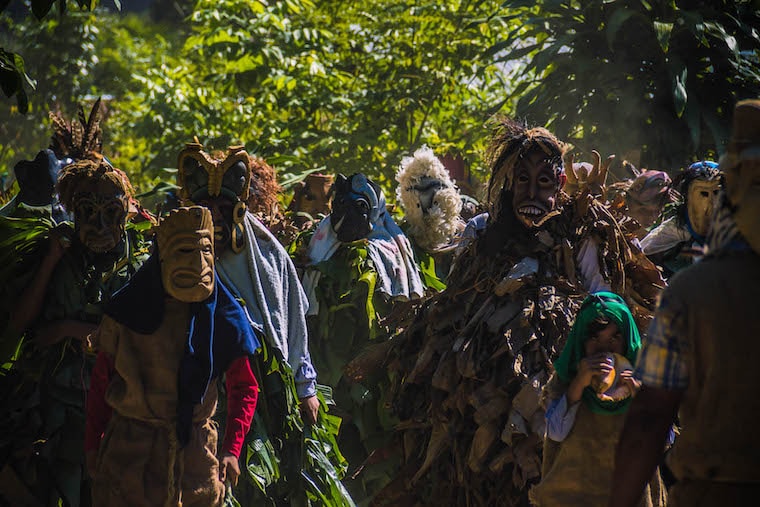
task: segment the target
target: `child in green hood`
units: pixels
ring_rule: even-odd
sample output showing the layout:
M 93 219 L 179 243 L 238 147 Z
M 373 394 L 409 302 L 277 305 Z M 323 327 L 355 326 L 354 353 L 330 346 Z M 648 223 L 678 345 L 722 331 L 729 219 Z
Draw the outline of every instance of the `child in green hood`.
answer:
M 633 367 L 640 345 L 640 335 L 631 313 L 621 296 L 608 292 L 598 292 L 588 296 L 583 303 L 563 349 L 554 365 L 555 372 L 544 389 L 542 403 L 546 409 L 547 431 L 545 440 L 541 482 L 530 491 L 530 499 L 534 505 L 592 506 L 606 506 L 610 493 L 614 453 L 628 405 L 641 384 L 633 375 Z M 642 498 L 641 506 L 656 507 L 666 504 L 658 472 L 652 482 L 653 487 Z

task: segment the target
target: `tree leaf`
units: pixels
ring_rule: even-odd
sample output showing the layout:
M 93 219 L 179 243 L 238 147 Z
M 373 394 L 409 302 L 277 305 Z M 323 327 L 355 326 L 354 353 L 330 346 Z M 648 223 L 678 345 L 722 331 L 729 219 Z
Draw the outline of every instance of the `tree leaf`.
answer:
M 675 110 L 678 117 L 680 118 L 685 110 L 688 97 L 686 86 L 686 81 L 688 73 L 688 69 L 684 66 L 680 71 L 676 73 L 673 79 L 673 95 Z
M 37 19 L 42 19 L 49 12 L 56 0 L 32 0 L 31 4 L 33 13 Z
M 671 34 L 673 27 L 673 23 L 667 23 L 656 21 L 653 23 L 655 31 L 659 44 L 663 51 L 663 53 L 667 53 Z

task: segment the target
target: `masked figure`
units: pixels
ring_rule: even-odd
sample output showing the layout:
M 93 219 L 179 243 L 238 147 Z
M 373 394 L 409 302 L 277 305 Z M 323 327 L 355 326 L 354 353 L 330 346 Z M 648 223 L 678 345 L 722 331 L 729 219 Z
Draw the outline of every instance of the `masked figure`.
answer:
M 624 166 L 633 174 L 634 178 L 611 185 L 606 192 L 606 196 L 614 215 L 624 229 L 633 237 L 642 238 L 648 233 L 648 229 L 657 222 L 667 204 L 675 201 L 676 195 L 671 188 L 672 182 L 669 175 L 662 171 L 638 169 L 628 162 L 624 162 Z
M 321 479 L 334 480 L 341 475 L 342 457 L 336 445 L 328 443 L 319 449 L 320 457 L 304 469 L 302 452 L 318 452 L 309 446 L 318 445 L 331 432 L 317 433 L 311 439 L 303 440 L 311 431 L 304 429 L 302 420 L 323 429 L 321 424 L 333 417 L 320 408 L 316 387 L 316 375 L 308 349 L 306 314 L 308 303 L 294 266 L 287 253 L 274 236 L 247 208 L 251 185 L 251 159 L 242 146 L 230 147 L 224 155 L 214 156 L 204 151 L 199 142 L 187 144 L 178 157 L 180 196 L 184 202 L 202 205 L 210 210 L 213 217 L 217 275 L 235 296 L 242 300 L 254 326 L 263 329 L 262 354 L 253 367 L 263 384 L 262 417 L 254 420 L 244 468 L 256 486 L 240 493 L 243 502 L 283 501 L 287 498 L 304 495 L 302 472 L 312 477 L 309 486 L 325 488 L 313 494 L 342 494 L 340 484 L 329 487 Z M 274 462 L 279 469 L 275 475 L 270 471 Z M 331 475 L 319 470 L 331 470 Z
M 657 269 L 641 254 L 636 256 L 607 210 L 586 191 L 571 198 L 560 191 L 564 182 L 563 143 L 544 128 L 532 128 L 505 118 L 497 124 L 489 150 L 491 176 L 488 187 L 489 216 L 485 228 L 456 260 L 445 291 L 431 297 L 398 337 L 387 365 L 397 382 L 391 406 L 401 420 L 398 426 L 406 463 L 402 469 L 409 487 L 401 489 L 401 477 L 378 495 L 387 505 L 418 501 L 420 505 L 525 506 L 528 487 L 540 478 L 541 448 L 545 427 L 543 410 L 539 406 L 539 394 L 563 345 L 585 294 L 605 289 L 624 295 L 643 326 L 659 290 L 649 279 L 633 280 L 628 274 L 654 276 L 661 283 Z
M 93 481 L 93 506 L 221 506 L 225 493 L 224 479 L 236 484 L 240 472 L 237 462 L 254 413 L 258 394 L 258 385 L 248 359 L 260 346 L 242 307 L 218 280 L 214 271 L 213 227 L 210 212 L 201 206 L 173 210 L 162 220 L 157 233 L 157 251 L 110 303 L 94 338 L 99 353 L 88 398 L 85 449 Z M 228 414 L 220 461 L 217 457 L 217 429 L 213 421 L 217 400 L 216 379 L 225 373 Z
M 298 225 L 308 221 L 317 221 L 322 216 L 328 215 L 331 210 L 331 205 L 332 189 L 334 178 L 332 175 L 326 174 L 313 173 L 308 175 L 305 179 L 294 186 L 294 194 L 288 210 L 296 214 L 295 220 Z
M 6 399 L 5 407 L 13 416 L 3 417 L 3 433 L 12 436 L 1 453 L 18 461 L 13 465 L 20 475 L 17 484 L 34 484 L 28 493 L 45 498 L 61 498 L 68 506 L 89 505 L 89 500 L 83 482 L 86 478 L 82 452 L 85 395 L 95 357 L 88 353 L 86 338 L 100 322 L 104 307 L 116 291 L 135 273 L 147 256 L 148 245 L 140 230 L 127 224 L 129 204 L 133 192 L 127 176 L 96 153 L 90 153 L 90 157 L 67 165 L 60 171 L 56 190 L 67 213 L 74 216 L 73 228 L 66 222 L 48 232 L 47 250 L 43 247 L 38 250 L 42 258 L 29 282 L 16 300 L 17 304 L 2 340 L 4 363 L 11 359 L 11 369 L 4 378 L 14 394 Z M 23 497 L 16 497 L 16 492 L 0 491 L 12 503 Z
M 673 187 L 682 195 L 683 202 L 675 208 L 675 215 L 667 219 L 641 240 L 642 249 L 655 263 L 663 267 L 665 276 L 669 278 L 673 273 L 689 265 L 702 256 L 707 234 L 714 208 L 716 197 L 720 188 L 722 174 L 714 161 L 702 161 L 693 164 L 675 178 Z
M 405 212 L 405 224 L 410 238 L 416 249 L 416 257 L 425 268 L 426 286 L 440 290 L 444 287 L 439 284 L 448 275 L 456 243 L 465 225 L 460 216 L 463 206 L 463 199 L 443 164 L 426 145 L 414 152 L 413 157 L 403 157 L 396 179 L 399 184 L 397 188 L 397 199 Z M 429 280 L 431 274 L 436 274 L 435 280 Z
M 678 415 L 681 431 L 666 459 L 678 482 L 669 491 L 669 505 L 752 505 L 760 492 L 760 465 L 754 457 L 760 453 L 760 437 L 752 429 L 751 422 L 760 412 L 760 400 L 751 392 L 759 377 L 755 359 L 760 352 L 760 321 L 757 317 L 757 302 L 760 296 L 760 205 L 760 99 L 739 101 L 735 107 L 732 134 L 720 167 L 725 176 L 725 194 L 720 191 L 708 240 L 708 253 L 701 261 L 676 273 L 662 295 L 650 333 L 642 339 L 642 347 L 636 366 L 636 375 L 643 383 L 642 389 L 631 405 L 618 452 L 610 505 L 625 507 L 633 504 L 643 487 L 636 478 L 645 476 L 661 449 L 668 429 Z
M 59 203 L 55 187 L 62 164 L 51 150 L 47 149 L 39 152 L 34 160 L 24 160 L 17 163 L 14 167 L 14 172 L 19 188 L 19 193 L 0 209 L 0 216 L 25 217 L 41 216 L 49 218 L 58 224 L 68 218 Z
M 383 418 L 385 398 L 389 382 L 382 367 L 382 353 L 387 351 L 388 329 L 381 323 L 394 309 L 397 302 L 407 302 L 421 298 L 424 290 L 409 241 L 387 211 L 383 193 L 379 186 L 362 174 L 355 174 L 347 178 L 338 174 L 334 187 L 332 213 L 321 222 L 311 239 L 308 250 L 309 263 L 304 272 L 304 286 L 309 297 L 309 323 L 311 352 L 323 382 L 332 387 L 338 410 L 348 415 L 342 424 L 339 443 L 351 463 L 357 470 L 371 452 L 386 444 L 391 431 L 390 419 Z M 375 474 L 374 470 L 383 468 L 367 463 L 359 477 L 346 483 L 357 502 L 368 497 L 387 481 L 386 473 Z M 351 361 L 363 354 L 362 368 Z

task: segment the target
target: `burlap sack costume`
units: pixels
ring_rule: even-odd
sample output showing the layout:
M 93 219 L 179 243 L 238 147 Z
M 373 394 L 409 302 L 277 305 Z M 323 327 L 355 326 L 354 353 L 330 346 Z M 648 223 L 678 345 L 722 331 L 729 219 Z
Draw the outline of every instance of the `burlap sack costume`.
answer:
M 631 400 L 629 389 L 626 396 L 616 400 L 601 400 L 592 386 L 587 386 L 583 391 L 572 427 L 562 442 L 551 440 L 549 430 L 544 440 L 541 482 L 530 490 L 530 502 L 535 506 L 606 507 L 610 497 L 616 447 Z M 579 361 L 588 355 L 587 343 L 593 336 L 589 330 L 595 320 L 601 318 L 616 325 L 621 338 L 620 352 L 629 362 L 634 360 L 641 346 L 640 336 L 631 312 L 621 297 L 611 292 L 597 292 L 586 298 L 580 309 L 560 355 L 554 363 L 555 372 L 543 390 L 541 404 L 548 414 L 551 401 L 559 399 L 567 394 L 570 385 L 579 373 Z M 639 503 L 639 507 L 660 507 L 665 505 L 664 489 L 657 470 Z M 562 438 L 554 434 L 557 441 Z
M 625 420 L 625 414 L 601 414 L 593 412 L 582 402 L 578 410 L 574 426 L 567 438 L 562 442 L 556 442 L 549 439 L 544 440 L 541 484 L 533 487 L 530 493 L 531 503 L 536 506 L 593 507 L 604 507 L 608 505 L 614 462 L 615 449 Z M 658 471 L 645 489 L 639 507 L 662 507 L 666 505 L 665 491 Z M 555 376 L 549 382 L 545 389 L 554 393 L 549 396 L 559 396 L 567 389 L 567 385 L 562 385 Z
M 188 330 L 189 308 L 187 304 L 167 298 L 165 318 L 159 329 L 150 336 L 136 333 L 105 316 L 95 340 L 99 349 L 116 358 L 115 365 L 118 375 L 114 376 L 106 394 L 107 401 L 114 408 L 114 414 L 100 447 L 97 466 L 98 472 L 93 484 L 93 505 L 110 507 L 205 506 L 221 505 L 225 486 L 219 481 L 218 462 L 216 457 L 217 429 L 211 418 L 215 411 L 217 400 L 216 384 L 210 384 L 202 405 L 195 406 L 190 443 L 180 450 L 176 436 L 176 420 L 178 396 L 177 372 L 183 353 Z

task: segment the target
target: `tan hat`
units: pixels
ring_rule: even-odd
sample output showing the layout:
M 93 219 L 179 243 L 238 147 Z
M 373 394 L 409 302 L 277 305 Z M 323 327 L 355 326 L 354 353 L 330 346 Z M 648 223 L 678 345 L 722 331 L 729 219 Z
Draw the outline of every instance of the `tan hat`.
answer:
M 760 158 L 760 99 L 750 99 L 740 101 L 735 105 L 732 132 L 726 152 L 721 161 L 721 170 L 731 169 L 744 160 Z

